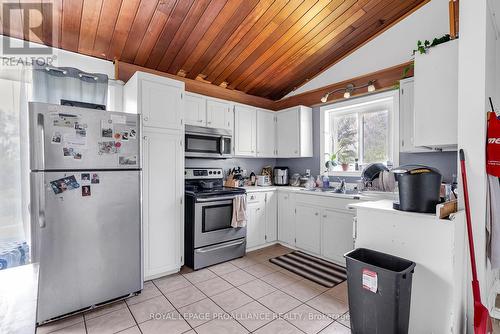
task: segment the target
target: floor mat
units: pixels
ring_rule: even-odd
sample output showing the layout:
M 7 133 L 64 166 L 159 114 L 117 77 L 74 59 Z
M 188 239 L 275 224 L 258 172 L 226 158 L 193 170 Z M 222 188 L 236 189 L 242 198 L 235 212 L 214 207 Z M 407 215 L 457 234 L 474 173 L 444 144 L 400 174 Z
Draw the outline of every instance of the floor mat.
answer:
M 341 266 L 299 251 L 295 251 L 290 253 L 270 259 L 269 261 L 285 269 L 321 285 L 330 288 L 346 280 L 347 276 L 345 268 Z

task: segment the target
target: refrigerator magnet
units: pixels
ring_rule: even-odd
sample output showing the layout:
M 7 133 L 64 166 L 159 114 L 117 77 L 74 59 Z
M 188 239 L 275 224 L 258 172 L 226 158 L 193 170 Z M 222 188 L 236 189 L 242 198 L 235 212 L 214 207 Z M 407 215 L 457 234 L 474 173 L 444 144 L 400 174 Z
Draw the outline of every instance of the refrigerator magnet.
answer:
M 59 114 L 56 116 L 58 117 L 53 120 L 53 126 L 58 127 L 74 128 L 76 123 L 80 120 L 78 115 L 64 114 Z
M 100 182 L 98 173 L 92 173 L 91 182 L 91 184 L 99 184 Z
M 90 173 L 82 173 L 81 176 L 81 181 L 84 182 L 90 182 Z
M 120 156 L 119 159 L 119 165 L 136 165 L 137 163 L 137 156 L 135 155 L 131 155 L 133 156 Z
M 80 187 L 80 185 L 77 181 L 74 175 L 55 180 L 50 182 L 51 187 L 55 194 L 59 194 L 67 190 L 71 190 Z
M 118 152 L 118 148 L 119 148 L 114 141 L 106 141 L 104 142 L 98 142 L 99 149 L 98 153 L 102 155 L 103 154 L 113 154 Z
M 83 154 L 80 152 L 75 152 L 75 154 L 73 156 L 74 159 L 77 160 L 81 161 L 83 157 Z
M 128 141 L 129 137 L 129 132 L 127 131 L 123 131 L 122 130 L 121 135 L 123 141 Z
M 112 120 L 101 120 L 101 137 L 106 138 L 112 138 L 113 134 L 113 124 Z
M 66 157 L 73 157 L 74 152 L 74 148 L 72 147 L 63 147 L 63 156 Z
M 131 139 L 136 139 L 136 136 L 137 134 L 135 129 L 130 129 L 129 132 L 128 138 Z
M 54 144 L 61 144 L 62 140 L 62 136 L 60 132 L 54 132 L 51 139 L 51 143 Z
M 116 140 L 120 140 L 122 137 L 123 136 L 119 133 L 115 133 L 114 135 L 114 139 Z
M 91 196 L 91 186 L 89 185 L 84 185 L 86 186 L 82 186 L 82 196 L 84 197 L 88 196 Z

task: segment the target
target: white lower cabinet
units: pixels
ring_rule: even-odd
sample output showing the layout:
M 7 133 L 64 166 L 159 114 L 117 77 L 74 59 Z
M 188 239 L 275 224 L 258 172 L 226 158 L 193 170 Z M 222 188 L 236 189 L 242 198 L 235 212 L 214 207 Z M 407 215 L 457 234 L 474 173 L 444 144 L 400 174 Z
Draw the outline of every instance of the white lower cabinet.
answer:
M 355 202 L 356 200 L 329 197 L 325 196 L 296 194 L 292 191 L 278 191 L 278 241 L 314 255 L 318 255 L 341 265 L 345 265 L 344 254 L 354 248 L 353 232 L 353 224 L 354 214 L 346 208 L 348 204 Z
M 325 209 L 322 212 L 322 228 L 321 253 L 324 257 L 334 261 L 334 262 L 345 265 L 345 259 L 343 255 L 354 248 L 354 242 L 352 234 L 353 228 L 353 220 L 354 218 L 352 214 L 340 211 Z
M 320 254 L 321 248 L 321 223 L 320 208 L 309 206 L 311 205 L 296 204 L 295 225 L 296 234 L 295 238 L 296 242 L 296 247 L 316 254 Z
M 253 248 L 267 244 L 267 243 L 276 241 L 277 230 L 276 217 L 276 202 L 274 198 L 274 192 L 256 192 L 252 193 L 247 193 L 247 200 L 248 203 L 247 208 L 247 249 Z
M 183 166 L 184 162 L 182 141 L 183 137 L 180 131 L 174 131 L 162 129 L 147 128 L 143 129 L 143 223 L 144 279 L 147 280 L 179 271 L 181 264 L 181 255 L 183 228 Z
M 291 192 L 279 191 L 277 192 L 278 202 L 278 240 L 282 242 L 291 246 L 295 246 L 295 202 L 294 200 L 295 194 Z

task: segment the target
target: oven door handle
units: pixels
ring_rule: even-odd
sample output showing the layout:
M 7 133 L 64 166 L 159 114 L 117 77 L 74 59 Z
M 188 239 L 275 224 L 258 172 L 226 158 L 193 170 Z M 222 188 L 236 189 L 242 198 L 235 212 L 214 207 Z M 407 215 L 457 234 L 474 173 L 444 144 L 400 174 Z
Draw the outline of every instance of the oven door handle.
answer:
M 198 203 L 214 202 L 219 201 L 230 200 L 234 200 L 236 196 L 228 196 L 226 197 L 221 197 L 203 198 L 197 198 L 196 201 Z
M 196 252 L 201 253 L 205 253 L 229 247 L 236 246 L 243 244 L 246 241 L 243 239 L 236 242 L 224 244 L 217 246 L 213 246 L 201 248 L 196 250 Z

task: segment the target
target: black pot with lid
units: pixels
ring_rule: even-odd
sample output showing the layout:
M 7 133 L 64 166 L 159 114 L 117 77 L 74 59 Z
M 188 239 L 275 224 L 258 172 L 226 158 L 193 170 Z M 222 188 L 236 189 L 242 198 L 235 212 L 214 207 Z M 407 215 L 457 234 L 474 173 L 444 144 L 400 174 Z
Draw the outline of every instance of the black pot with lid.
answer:
M 394 173 L 399 189 L 399 203 L 395 202 L 393 207 L 398 210 L 425 213 L 435 213 L 436 209 L 436 205 L 440 202 L 440 188 L 442 180 L 442 176 L 438 169 L 423 165 L 405 165 L 393 169 L 391 172 Z

